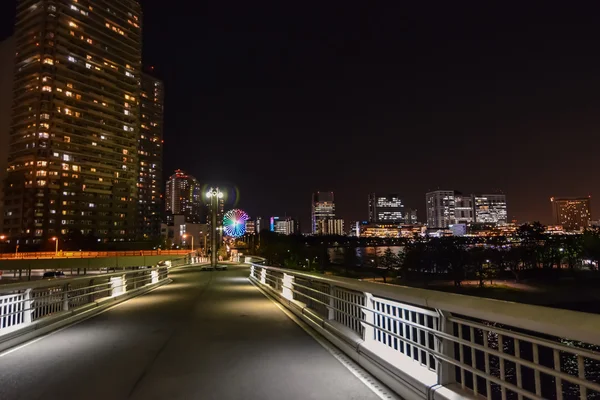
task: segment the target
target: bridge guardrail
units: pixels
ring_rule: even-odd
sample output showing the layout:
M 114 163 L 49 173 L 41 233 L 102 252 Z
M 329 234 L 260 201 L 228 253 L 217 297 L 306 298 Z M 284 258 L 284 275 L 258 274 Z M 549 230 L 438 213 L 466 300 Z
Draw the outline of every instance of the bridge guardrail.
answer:
M 180 255 L 190 254 L 191 250 L 152 250 L 130 251 L 61 251 L 57 252 L 30 252 L 8 253 L 0 253 L 0 259 L 8 260 L 15 259 L 26 259 L 49 258 L 92 258 L 115 257 L 141 256 Z
M 414 288 L 374 283 L 251 264 L 250 279 L 323 334 L 360 364 L 406 399 L 453 399 L 457 398 L 520 399 L 576 398 L 581 399 L 600 398 L 600 315 L 590 314 Z

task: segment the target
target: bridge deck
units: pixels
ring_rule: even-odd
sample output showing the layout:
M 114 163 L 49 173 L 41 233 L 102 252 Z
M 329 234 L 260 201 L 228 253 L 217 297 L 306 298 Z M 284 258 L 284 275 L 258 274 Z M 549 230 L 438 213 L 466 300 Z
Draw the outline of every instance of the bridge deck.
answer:
M 173 272 L 174 282 L 143 296 L 133 299 L 91 319 L 62 330 L 0 356 L 0 399 L 294 399 L 378 399 L 374 393 L 247 281 L 247 268 L 232 267 L 229 271 L 200 272 L 196 267 Z

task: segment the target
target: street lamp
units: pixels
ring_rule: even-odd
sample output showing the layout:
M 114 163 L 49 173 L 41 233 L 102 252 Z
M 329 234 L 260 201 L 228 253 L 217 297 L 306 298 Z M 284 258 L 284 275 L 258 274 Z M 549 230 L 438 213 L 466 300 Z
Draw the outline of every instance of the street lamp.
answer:
M 211 217 L 211 267 L 216 269 L 217 265 L 217 217 L 218 201 L 224 197 L 224 193 L 219 190 L 219 188 L 211 188 L 206 194 L 206 198 L 210 199 Z
M 56 242 L 55 251 L 55 255 L 58 256 L 58 253 L 59 241 L 58 237 L 53 237 L 52 240 Z
M 191 237 L 191 250 L 193 253 L 194 249 L 194 236 L 190 234 L 184 234 L 182 237 L 184 238 Z

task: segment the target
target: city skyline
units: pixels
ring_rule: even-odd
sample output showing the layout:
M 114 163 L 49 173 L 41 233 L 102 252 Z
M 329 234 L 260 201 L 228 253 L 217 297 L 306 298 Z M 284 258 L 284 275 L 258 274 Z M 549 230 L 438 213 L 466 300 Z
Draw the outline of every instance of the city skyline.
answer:
M 594 10 L 573 7 L 569 12 L 548 6 L 542 12 L 527 4 L 518 15 L 486 5 L 471 12 L 482 16 L 476 19 L 441 4 L 434 16 L 417 4 L 363 11 L 349 7 L 346 20 L 337 17 L 332 6 L 326 6 L 319 17 L 301 10 L 284 22 L 272 17 L 285 9 L 274 9 L 262 16 L 248 6 L 231 9 L 211 4 L 209 14 L 196 2 L 187 2 L 184 14 L 179 7 L 164 7 L 159 1 L 141 1 L 144 14 L 144 59 L 165 82 L 166 93 L 164 180 L 170 171 L 181 167 L 202 181 L 221 182 L 240 191 L 240 205 L 255 215 L 296 215 L 305 227 L 310 226 L 310 212 L 305 205 L 306 194 L 327 186 L 339 197 L 338 212 L 346 221 L 364 219 L 364 194 L 375 192 L 393 193 L 400 187 L 407 206 L 418 210 L 419 220 L 424 220 L 423 194 L 438 187 L 459 187 L 471 194 L 499 186 L 510 197 L 509 220 L 552 222 L 552 214 L 546 202 L 550 196 L 592 196 L 592 208 L 600 192 L 592 162 L 599 122 L 591 110 L 597 109 L 595 68 L 597 58 L 585 49 L 600 36 L 597 26 L 588 17 Z M 0 3 L 0 40 L 14 32 L 15 0 Z M 195 39 L 210 63 L 203 63 L 197 75 L 195 64 L 172 55 L 190 46 Z M 224 141 L 246 143 L 247 157 L 222 159 Z M 415 151 L 402 151 L 401 162 L 412 166 L 409 174 L 397 175 L 399 156 L 390 149 L 401 146 Z M 364 151 L 366 139 L 390 144 L 376 153 Z M 446 166 L 459 162 L 478 166 L 465 173 Z M 575 153 L 569 141 L 592 141 Z M 319 138 L 317 146 L 304 144 L 309 134 Z M 261 34 L 245 21 L 254 20 L 264 28 Z M 230 18 L 223 27 L 214 22 L 227 14 Z M 398 47 L 402 56 L 391 54 L 385 49 Z M 320 37 L 330 37 L 332 45 L 320 44 Z M 272 168 L 285 158 L 287 168 Z M 556 163 L 556 154 L 571 162 Z M 203 26 L 200 35 L 192 32 L 195 26 Z M 438 15 L 452 15 L 451 24 Z M 196 80 L 176 79 L 185 76 L 199 76 Z M 581 176 L 580 169 L 592 171 Z M 345 168 L 343 175 L 333 172 Z

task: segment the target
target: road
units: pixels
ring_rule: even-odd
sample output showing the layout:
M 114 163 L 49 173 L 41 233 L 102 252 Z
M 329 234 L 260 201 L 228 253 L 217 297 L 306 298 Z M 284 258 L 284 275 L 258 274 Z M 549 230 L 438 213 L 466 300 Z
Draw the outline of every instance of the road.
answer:
M 126 302 L 92 318 L 30 343 L 23 347 L 0 355 L 0 399 L 282 399 L 375 399 L 379 398 L 326 350 L 290 319 L 273 303 L 247 281 L 248 268 L 233 267 L 226 271 L 200 272 L 198 268 L 188 268 L 172 272 L 173 283 Z

